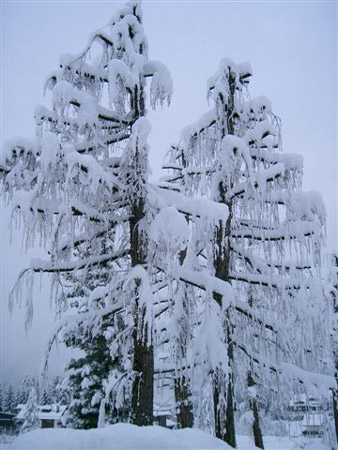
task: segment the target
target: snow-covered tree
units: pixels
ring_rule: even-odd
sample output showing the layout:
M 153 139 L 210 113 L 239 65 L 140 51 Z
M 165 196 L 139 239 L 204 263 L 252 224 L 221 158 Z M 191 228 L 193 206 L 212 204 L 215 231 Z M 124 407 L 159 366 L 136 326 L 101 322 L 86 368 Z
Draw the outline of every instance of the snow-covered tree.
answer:
M 60 60 L 60 69 L 48 78 L 45 88 L 52 93 L 52 108 L 36 107 L 35 114 L 37 131 L 35 140 L 15 139 L 7 144 L 2 155 L 1 168 L 4 190 L 13 208 L 13 216 L 23 223 L 27 246 L 33 245 L 38 235 L 50 254 L 50 261 L 35 260 L 28 269 L 22 271 L 12 294 L 12 301 L 19 296 L 23 285 L 32 286 L 34 275 L 38 273 L 52 273 L 57 314 L 63 317 L 49 345 L 69 331 L 89 327 L 94 340 L 104 332 L 99 323 L 105 318 L 120 313 L 125 327 L 114 343 L 124 342 L 126 357 L 121 364 L 122 378 L 116 381 L 114 372 L 105 381 L 105 396 L 101 401 L 99 422 L 103 424 L 105 407 L 112 390 L 118 389 L 122 381 L 131 383 L 131 401 L 130 421 L 140 425 L 150 425 L 153 419 L 153 346 L 151 274 L 147 269 L 147 229 L 150 219 L 147 196 L 148 158 L 147 137 L 151 129 L 146 117 L 146 79 L 150 77 L 150 104 L 152 108 L 170 101 L 172 84 L 167 68 L 159 62 L 148 60 L 148 46 L 142 24 L 142 12 L 139 2 L 131 2 L 115 15 L 107 27 L 92 35 L 89 45 L 80 56 L 63 55 Z M 32 297 L 26 297 L 28 325 L 32 315 Z M 118 345 L 110 347 L 112 360 L 115 352 L 119 352 Z
M 17 396 L 16 398 L 17 404 L 24 404 L 27 402 L 29 395 L 31 389 L 33 384 L 32 382 L 33 380 L 27 375 L 26 374 L 23 378 L 21 383 L 17 391 Z
M 55 376 L 57 377 L 53 377 L 53 379 L 51 383 L 51 396 L 53 400 L 53 403 L 58 403 L 56 404 L 68 406 L 70 404 L 71 400 L 71 395 L 70 391 L 68 387 L 68 382 L 67 377 Z
M 27 308 L 27 325 L 31 322 L 33 310 L 32 287 L 35 274 L 51 274 L 58 324 L 49 344 L 49 350 L 57 339 L 82 350 L 83 354 L 69 363 L 65 387 L 71 394 L 69 421 L 73 426 L 86 428 L 125 418 L 127 404 L 130 422 L 147 426 L 153 422 L 154 395 L 166 389 L 174 390 L 180 426 L 213 426 L 216 436 L 236 447 L 235 403 L 241 403 L 251 423 L 256 445 L 263 448 L 259 422 L 259 407 L 271 388 L 282 396 L 298 380 L 307 388 L 320 387 L 325 393 L 332 379 L 315 374 L 322 369 L 328 335 L 319 320 L 324 309 L 322 286 L 316 279 L 325 212 L 318 194 L 301 192 L 302 162 L 300 156 L 281 153 L 280 123 L 266 98 L 246 99 L 246 87 L 251 74 L 250 65 L 224 60 L 208 84 L 208 94 L 214 106 L 201 120 L 185 131 L 183 139 L 171 152 L 167 166 L 172 172 L 160 186 L 148 183 L 148 135 L 151 129 L 146 117 L 146 79 L 150 78 L 150 107 L 170 101 L 173 86 L 168 71 L 160 62 L 148 60 L 148 47 L 142 24 L 142 12 L 139 2 L 130 2 L 115 15 L 107 27 L 92 35 L 88 47 L 79 55 L 62 55 L 60 68 L 47 79 L 46 86 L 52 97 L 52 109 L 40 106 L 35 109 L 36 139 L 32 141 L 17 138 L 6 144 L 0 164 L 3 189 L 13 209 L 12 216 L 24 229 L 27 247 L 34 244 L 38 236 L 48 252 L 48 260 L 34 260 L 30 267 L 21 272 L 11 295 L 12 303 L 25 293 Z
M 38 417 L 39 407 L 38 409 L 36 390 L 32 387 L 25 407 L 24 418 L 24 422 L 20 430 L 20 433 L 28 432 L 40 427 L 40 421 Z
M 55 403 L 55 401 L 51 394 L 50 386 L 48 382 L 48 380 L 44 380 L 44 381 L 40 386 L 38 398 L 39 405 L 50 405 L 54 403 Z
M 67 411 L 68 424 L 76 428 L 91 428 L 97 425 L 100 411 L 100 401 L 105 398 L 105 385 L 112 371 L 119 373 L 119 379 L 123 374 L 121 361 L 122 357 L 121 351 L 114 354 L 111 349 L 121 348 L 122 342 L 116 347 L 114 340 L 116 334 L 124 330 L 123 319 L 118 315 L 108 313 L 95 320 L 94 319 L 75 322 L 72 326 L 68 325 L 63 334 L 63 342 L 69 347 L 80 349 L 85 355 L 73 360 L 66 366 L 66 378 L 62 384 L 62 393 L 71 392 L 72 396 L 70 406 Z M 109 280 L 109 272 L 108 267 L 98 267 L 89 272 L 81 273 L 77 277 L 67 276 L 68 297 L 72 304 L 81 304 L 80 314 L 86 316 L 91 311 L 83 300 L 87 294 L 100 286 L 104 286 Z M 114 421 L 121 417 L 121 408 L 117 409 L 109 404 L 105 404 L 106 421 Z M 104 306 L 101 300 L 97 299 L 95 307 Z M 109 251 L 105 244 L 104 255 Z M 112 416 L 115 411 L 115 420 Z M 126 405 L 131 402 L 125 401 Z
M 58 376 L 54 376 L 48 383 L 49 387 L 49 393 L 52 399 L 52 403 L 57 403 L 65 405 L 69 403 L 67 399 L 64 396 L 62 392 L 62 378 L 60 375 L 56 375 Z
M 334 375 L 336 384 L 333 388 L 333 413 L 335 426 L 337 445 L 338 443 L 338 251 L 330 255 L 330 269 L 328 282 L 327 295 L 331 303 L 332 311 L 332 319 L 331 342 L 333 355 Z
M 165 167 L 171 172 L 163 181 L 162 188 L 176 190 L 186 195 L 208 197 L 228 207 L 227 219 L 215 223 L 212 239 L 209 234 L 204 239 L 196 221 L 196 239 L 199 243 L 200 265 L 216 278 L 231 284 L 235 296 L 226 298 L 214 291 L 212 297 L 222 312 L 223 323 L 219 338 L 224 341 L 227 352 L 222 367 L 218 363 L 212 366 L 215 434 L 235 448 L 234 392 L 247 392 L 247 382 L 257 385 L 257 395 L 265 396 L 267 386 L 277 390 L 277 384 L 282 380 L 299 380 L 303 383 L 328 388 L 331 379 L 319 376 L 309 379 L 307 370 L 318 373 L 322 370 L 327 334 L 321 319 L 326 311 L 323 290 L 317 274 L 320 264 L 320 249 L 325 219 L 325 210 L 319 194 L 301 191 L 302 169 L 302 157 L 281 152 L 280 120 L 272 112 L 270 101 L 264 97 L 248 99 L 247 87 L 252 71 L 248 64 L 236 64 L 225 58 L 214 76 L 208 82 L 208 96 L 215 106 L 197 122 L 184 130 L 182 141 L 171 149 Z M 256 445 L 263 446 L 258 425 L 257 402 L 250 401 L 255 418 L 253 425 Z M 216 318 L 210 315 L 210 327 Z M 322 342 L 315 341 L 318 333 Z
M 105 396 L 105 384 L 110 376 L 114 373 L 117 381 L 123 374 L 121 368 L 122 354 L 111 354 L 111 348 L 113 343 L 111 337 L 114 324 L 114 320 L 110 317 L 103 321 L 101 328 L 105 331 L 99 334 L 88 328 L 81 334 L 78 330 L 75 335 L 69 334 L 66 340 L 67 346 L 73 346 L 80 349 L 84 352 L 84 356 L 77 359 L 71 360 L 66 369 L 67 376 L 63 383 L 72 393 L 72 397 L 71 402 L 67 410 L 67 424 L 75 428 L 93 428 L 97 426 L 100 412 L 100 402 Z M 125 392 L 126 388 L 123 384 L 115 394 L 116 396 L 115 402 L 107 402 L 105 406 L 105 412 L 106 422 L 111 423 L 119 422 L 128 420 L 130 408 L 130 396 Z M 73 339 L 72 343 L 68 342 Z
M 15 391 L 13 386 L 10 382 L 4 389 L 2 403 L 2 410 L 5 412 L 13 413 L 14 412 L 17 405 L 16 403 L 15 396 Z

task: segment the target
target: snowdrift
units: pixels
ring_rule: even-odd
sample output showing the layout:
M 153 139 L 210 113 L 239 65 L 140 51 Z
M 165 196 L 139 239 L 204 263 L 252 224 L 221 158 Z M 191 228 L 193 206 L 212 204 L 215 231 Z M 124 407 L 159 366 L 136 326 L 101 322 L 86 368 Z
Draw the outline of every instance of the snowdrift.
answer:
M 20 435 L 9 446 L 0 444 L 1 449 L 5 450 L 232 450 L 227 444 L 198 429 L 171 430 L 157 426 L 143 427 L 127 424 L 116 424 L 105 428 L 88 430 L 58 429 L 40 429 Z M 264 442 L 266 450 L 332 450 L 328 446 L 321 444 L 320 439 L 306 439 L 302 438 L 290 439 L 286 436 L 281 437 L 271 436 L 264 436 Z M 259 450 L 254 446 L 251 436 L 238 436 L 238 450 Z
M 158 426 L 143 427 L 127 424 L 116 424 L 105 428 L 88 430 L 58 429 L 40 429 L 21 435 L 15 440 L 10 448 L 12 450 L 217 450 L 228 450 L 231 448 L 220 440 L 213 437 L 202 431 L 195 429 L 186 429 L 174 431 Z

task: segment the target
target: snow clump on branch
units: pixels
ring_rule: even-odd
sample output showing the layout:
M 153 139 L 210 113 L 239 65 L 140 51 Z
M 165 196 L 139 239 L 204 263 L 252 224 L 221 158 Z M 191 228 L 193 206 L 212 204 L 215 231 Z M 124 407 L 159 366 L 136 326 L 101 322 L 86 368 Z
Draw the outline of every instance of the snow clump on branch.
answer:
M 183 215 L 174 208 L 174 207 L 168 207 L 164 208 L 157 214 L 150 227 L 149 238 L 159 247 L 165 247 L 166 252 L 173 256 L 179 251 L 185 249 L 189 240 L 190 230 L 187 222 Z

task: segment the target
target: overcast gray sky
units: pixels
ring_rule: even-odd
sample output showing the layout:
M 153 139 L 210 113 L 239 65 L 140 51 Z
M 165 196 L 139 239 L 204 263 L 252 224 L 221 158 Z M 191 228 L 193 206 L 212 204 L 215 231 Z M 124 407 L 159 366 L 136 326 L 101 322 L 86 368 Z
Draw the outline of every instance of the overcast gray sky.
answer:
M 174 97 L 170 107 L 148 115 L 152 124 L 150 160 L 154 179 L 158 178 L 163 157 L 170 144 L 179 139 L 181 129 L 195 120 L 208 109 L 206 98 L 206 79 L 216 71 L 220 58 L 229 57 L 236 62 L 249 61 L 254 71 L 250 92 L 252 96 L 266 95 L 272 102 L 274 112 L 282 118 L 284 151 L 304 155 L 304 189 L 321 191 L 328 213 L 328 250 L 337 247 L 337 2 L 240 2 L 187 2 L 143 1 L 145 31 L 149 40 L 150 58 L 160 60 L 170 68 L 174 83 Z M 59 56 L 64 53 L 78 54 L 85 46 L 91 33 L 106 24 L 123 2 L 58 2 L 2 1 L 1 6 L 1 113 L 1 143 L 14 136 L 32 137 L 34 133 L 33 110 L 37 104 L 49 104 L 50 98 L 42 96 L 43 83 L 50 71 L 57 68 Z M 30 260 L 20 252 L 20 233 L 14 233 L 14 244 L 10 246 L 7 225 L 8 212 L 2 208 L 1 291 L 2 325 L 1 329 L 2 351 L 1 360 L 4 379 L 19 378 L 27 372 L 32 373 L 38 370 L 48 333 L 53 325 L 49 307 L 47 288 L 36 292 L 37 312 L 31 333 L 26 337 L 23 328 L 23 313 L 16 310 L 11 320 L 7 311 L 7 298 L 19 269 Z M 58 367 L 62 358 L 54 360 L 53 367 Z

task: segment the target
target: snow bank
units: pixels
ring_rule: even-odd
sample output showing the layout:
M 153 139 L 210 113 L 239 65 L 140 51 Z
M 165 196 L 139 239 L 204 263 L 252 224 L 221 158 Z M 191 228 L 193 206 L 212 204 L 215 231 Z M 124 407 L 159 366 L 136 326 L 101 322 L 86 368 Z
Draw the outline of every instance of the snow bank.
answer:
M 41 429 L 21 435 L 17 438 L 9 448 L 12 450 L 72 450 L 127 450 L 125 449 L 134 450 L 199 450 L 230 449 L 225 443 L 197 429 L 186 429 L 174 431 L 159 426 L 145 427 L 138 427 L 134 425 L 126 424 L 117 424 L 101 429 L 84 430 L 62 429 Z
M 213 450 L 217 449 L 230 450 L 230 447 L 223 442 L 197 429 L 186 429 L 173 431 L 159 426 L 147 427 L 138 427 L 134 425 L 122 424 L 117 424 L 105 428 L 89 430 L 57 429 L 41 429 L 21 435 L 11 443 L 0 441 L 1 450 L 109 450 Z M 301 438 L 291 439 L 287 437 L 265 436 L 264 441 L 266 450 L 332 450 L 327 446 L 321 443 L 319 439 L 311 439 Z M 238 450 L 255 450 L 251 436 L 238 436 Z

